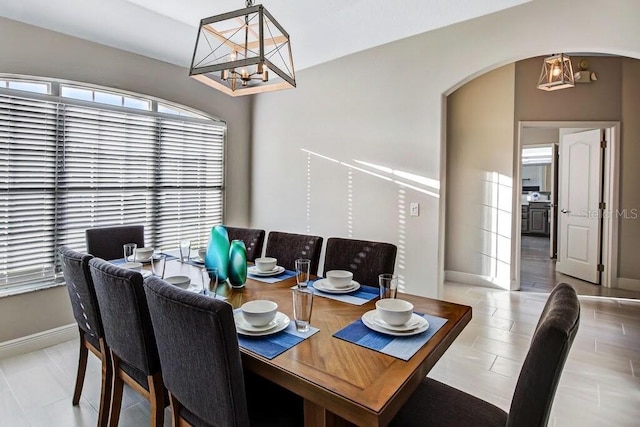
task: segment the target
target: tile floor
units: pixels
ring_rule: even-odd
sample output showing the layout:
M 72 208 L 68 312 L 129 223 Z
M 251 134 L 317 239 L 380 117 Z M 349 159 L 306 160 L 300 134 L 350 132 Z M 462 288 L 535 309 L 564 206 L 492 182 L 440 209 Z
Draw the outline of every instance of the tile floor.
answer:
M 549 426 L 637 426 L 640 418 L 640 301 L 584 296 L 581 300 L 581 324 L 562 376 L 555 399 Z M 443 299 L 473 306 L 473 319 L 429 375 L 493 403 L 504 409 L 508 409 L 519 371 L 547 295 L 539 292 L 512 292 L 448 283 L 445 287 Z M 72 407 L 71 401 L 77 361 L 77 343 L 73 340 L 52 347 L 0 361 L 0 426 L 14 427 L 27 426 L 96 426 L 99 389 L 100 367 L 96 358 L 90 355 L 83 397 L 78 407 Z M 149 405 L 133 391 L 126 389 L 120 426 L 147 426 L 149 418 Z M 166 426 L 170 425 L 167 411 Z

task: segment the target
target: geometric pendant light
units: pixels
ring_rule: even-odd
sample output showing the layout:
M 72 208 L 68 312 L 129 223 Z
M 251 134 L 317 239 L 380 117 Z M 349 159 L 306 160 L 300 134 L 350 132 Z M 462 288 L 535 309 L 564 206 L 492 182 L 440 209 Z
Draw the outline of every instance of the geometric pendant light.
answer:
M 246 8 L 206 18 L 201 20 L 189 74 L 196 79 L 231 96 L 238 96 L 291 88 L 296 86 L 289 34 L 284 29 L 262 5 L 253 6 L 253 0 L 246 0 Z
M 558 54 L 544 59 L 540 76 L 538 83 L 537 88 L 542 90 L 551 91 L 565 88 L 574 87 L 574 75 L 570 58 L 566 55 L 562 54 Z

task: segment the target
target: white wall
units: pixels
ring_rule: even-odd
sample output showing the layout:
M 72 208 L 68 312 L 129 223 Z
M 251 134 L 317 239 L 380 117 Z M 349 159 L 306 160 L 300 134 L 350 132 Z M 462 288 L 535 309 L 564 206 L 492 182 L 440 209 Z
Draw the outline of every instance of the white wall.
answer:
M 400 245 L 398 269 L 407 292 L 437 297 L 442 277 L 445 216 L 441 214 L 446 192 L 446 183 L 440 181 L 444 175 L 442 142 L 446 140 L 442 97 L 482 73 L 520 59 L 557 52 L 604 52 L 640 58 L 640 28 L 637 24 L 640 2 L 633 0 L 619 0 L 614 3 L 600 0 L 538 0 L 500 12 L 345 57 L 298 73 L 298 89 L 257 96 L 254 105 L 252 201 L 252 224 L 263 228 L 315 233 L 325 236 L 347 236 L 388 241 Z M 408 217 L 407 208 L 410 201 L 421 202 L 421 217 Z M 413 174 L 420 179 L 414 181 L 394 175 L 393 171 Z M 369 166 L 358 166 L 357 159 L 389 169 L 381 171 Z M 307 154 L 305 149 L 329 158 Z M 410 182 L 416 189 L 402 186 Z

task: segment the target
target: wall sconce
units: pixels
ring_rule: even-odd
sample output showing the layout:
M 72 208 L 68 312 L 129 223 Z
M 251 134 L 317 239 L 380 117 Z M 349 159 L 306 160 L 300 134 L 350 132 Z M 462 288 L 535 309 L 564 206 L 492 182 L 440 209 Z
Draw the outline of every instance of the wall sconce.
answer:
M 558 54 L 544 59 L 540 76 L 537 87 L 539 89 L 548 91 L 552 91 L 560 89 L 574 87 L 574 75 L 570 58 L 564 54 Z
M 597 80 L 597 76 L 595 72 L 589 71 L 589 63 L 585 58 L 578 63 L 579 72 L 578 70 L 574 75 L 574 79 L 575 83 L 589 83 Z

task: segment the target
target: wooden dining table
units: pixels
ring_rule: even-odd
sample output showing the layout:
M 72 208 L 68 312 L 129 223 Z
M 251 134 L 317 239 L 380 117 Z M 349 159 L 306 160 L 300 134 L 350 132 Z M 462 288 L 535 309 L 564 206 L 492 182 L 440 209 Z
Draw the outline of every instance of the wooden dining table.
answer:
M 332 336 L 338 331 L 360 318 L 367 311 L 375 309 L 375 299 L 363 305 L 355 305 L 322 297 L 320 292 L 316 292 L 313 303 L 311 325 L 320 330 L 315 334 L 270 360 L 241 347 L 243 367 L 291 391 L 304 399 L 304 426 L 386 426 L 407 400 L 422 380 L 473 317 L 471 307 L 440 300 L 399 293 L 397 297 L 412 302 L 416 311 L 448 319 L 446 323 L 407 361 L 402 360 Z M 273 284 L 269 284 L 248 278 L 244 287 L 240 289 L 233 289 L 226 284 L 218 286 L 218 294 L 226 297 L 234 309 L 251 300 L 264 299 L 276 301 L 279 311 L 293 318 L 291 287 L 297 284 L 294 277 Z M 186 275 L 191 277 L 191 290 L 198 291 L 202 285 L 201 268 L 177 260 L 167 261 L 165 277 L 176 275 Z

